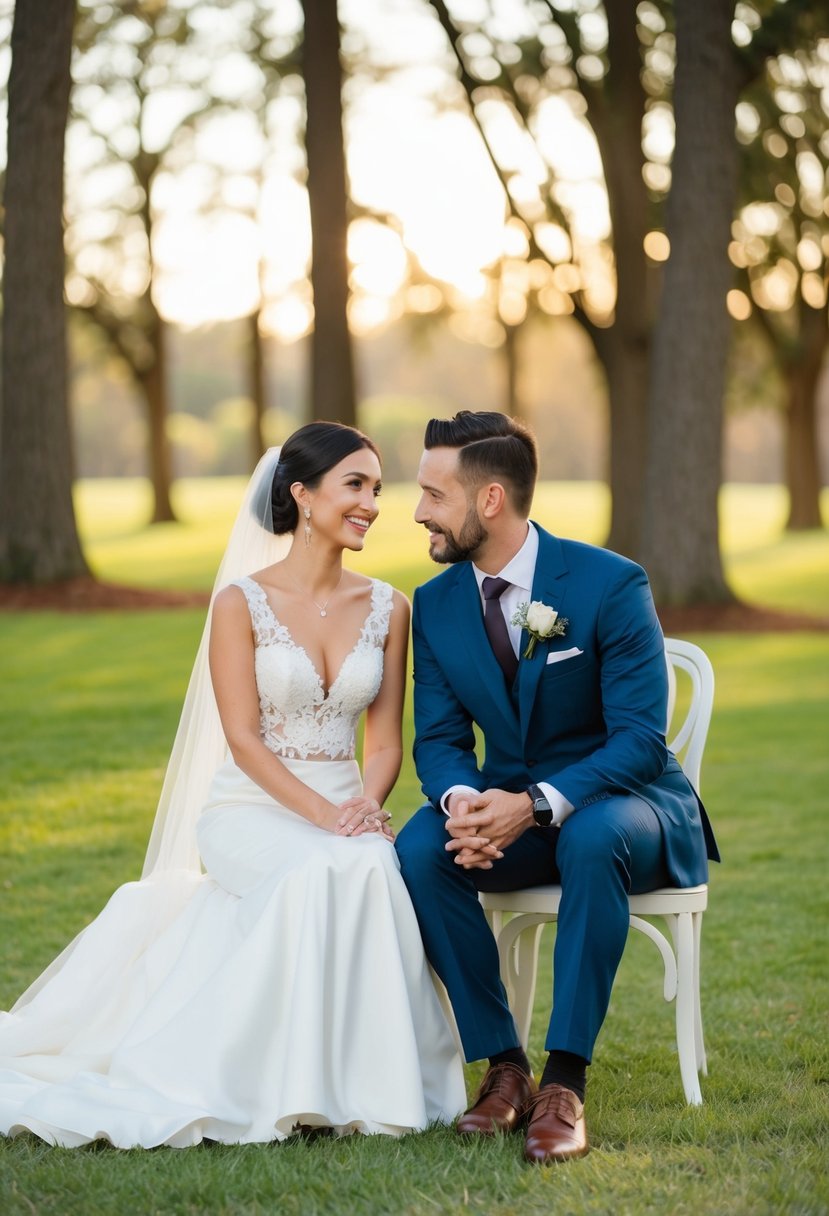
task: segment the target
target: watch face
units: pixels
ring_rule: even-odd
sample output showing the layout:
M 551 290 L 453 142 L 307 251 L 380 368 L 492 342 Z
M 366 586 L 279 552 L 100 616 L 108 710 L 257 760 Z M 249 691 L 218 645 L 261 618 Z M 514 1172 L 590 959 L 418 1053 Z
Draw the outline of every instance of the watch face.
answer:
M 549 803 L 542 790 L 537 786 L 533 785 L 528 789 L 532 802 L 534 819 L 537 826 L 547 827 L 551 825 L 553 817 L 552 810 Z
M 553 814 L 548 802 L 543 798 L 535 802 L 533 808 L 533 813 L 536 824 L 543 827 L 549 827 L 552 822 Z

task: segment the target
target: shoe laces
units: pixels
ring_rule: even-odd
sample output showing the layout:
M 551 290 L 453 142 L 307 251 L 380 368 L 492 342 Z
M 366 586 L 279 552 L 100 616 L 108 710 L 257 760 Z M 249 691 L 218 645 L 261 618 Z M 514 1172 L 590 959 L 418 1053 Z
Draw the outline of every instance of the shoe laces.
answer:
M 568 1124 L 574 1127 L 579 1117 L 581 1104 L 576 1094 L 561 1085 L 549 1085 L 541 1088 L 528 1102 L 526 1108 L 527 1117 L 532 1118 L 541 1108 L 543 1113 L 552 1112 Z
M 505 1087 L 511 1074 L 517 1074 L 525 1084 L 529 1086 L 531 1080 L 524 1071 L 516 1065 L 508 1062 L 492 1067 L 489 1071 L 482 1087 L 480 1097 L 490 1093 L 500 1094 Z

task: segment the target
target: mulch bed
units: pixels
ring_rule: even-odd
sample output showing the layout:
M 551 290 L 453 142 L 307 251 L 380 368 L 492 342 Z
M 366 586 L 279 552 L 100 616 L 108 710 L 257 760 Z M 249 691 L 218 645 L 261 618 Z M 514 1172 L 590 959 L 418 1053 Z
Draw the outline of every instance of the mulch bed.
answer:
M 42 610 L 72 612 L 206 607 L 210 596 L 204 592 L 183 592 L 146 589 L 99 582 L 87 576 L 49 585 L 0 585 L 0 611 Z M 724 605 L 700 605 L 684 608 L 663 608 L 658 614 L 667 636 L 681 636 L 691 633 L 720 632 L 756 632 L 829 631 L 829 618 L 777 610 L 735 601 Z
M 170 590 L 156 590 L 99 582 L 89 577 L 78 577 L 55 584 L 37 585 L 20 584 L 0 585 L 0 611 L 43 610 L 69 612 L 83 612 L 105 610 L 129 610 L 206 607 L 209 602 L 209 594 L 202 591 L 187 592 Z
M 829 632 L 829 618 L 812 616 L 804 613 L 788 612 L 762 606 L 737 601 L 724 605 L 697 605 L 689 607 L 665 607 L 659 610 L 659 618 L 666 636 L 680 637 L 692 633 L 719 632 L 787 632 L 808 631 Z

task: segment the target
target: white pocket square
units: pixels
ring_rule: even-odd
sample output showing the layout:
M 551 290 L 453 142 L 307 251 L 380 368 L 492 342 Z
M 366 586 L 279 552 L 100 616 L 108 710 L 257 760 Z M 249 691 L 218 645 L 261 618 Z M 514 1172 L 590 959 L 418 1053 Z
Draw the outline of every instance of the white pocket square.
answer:
M 547 665 L 565 660 L 583 654 L 583 651 L 576 646 L 567 650 L 553 652 L 548 654 L 546 660 Z

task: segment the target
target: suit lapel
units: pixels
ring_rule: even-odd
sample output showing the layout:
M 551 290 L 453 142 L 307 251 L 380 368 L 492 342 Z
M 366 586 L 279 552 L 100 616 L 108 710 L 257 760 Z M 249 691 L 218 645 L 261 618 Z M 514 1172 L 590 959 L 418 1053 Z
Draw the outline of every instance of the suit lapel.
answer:
M 536 525 L 539 536 L 539 546 L 530 600 L 543 602 L 562 614 L 567 591 L 566 582 L 567 567 L 559 540 Z M 522 738 L 526 740 L 539 683 L 545 665 L 550 644 L 549 640 L 537 641 L 531 659 L 524 659 L 523 653 L 529 639 L 527 632 L 523 630 L 522 637 L 518 677 L 518 698 Z
M 465 664 L 467 669 L 475 678 L 476 694 L 488 696 L 500 714 L 508 717 L 517 723 L 515 707 L 507 689 L 503 673 L 493 651 L 484 627 L 479 591 L 471 564 L 467 562 L 459 572 L 459 576 L 452 591 L 452 607 L 455 614 L 456 633 L 465 651 Z

